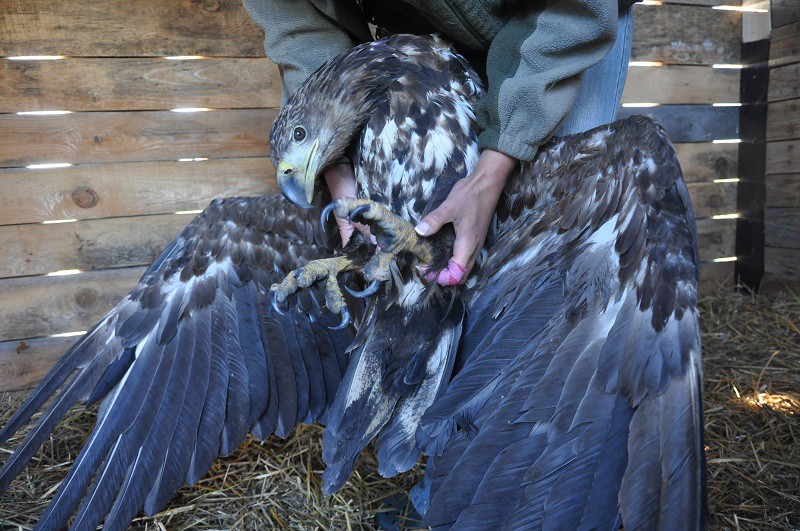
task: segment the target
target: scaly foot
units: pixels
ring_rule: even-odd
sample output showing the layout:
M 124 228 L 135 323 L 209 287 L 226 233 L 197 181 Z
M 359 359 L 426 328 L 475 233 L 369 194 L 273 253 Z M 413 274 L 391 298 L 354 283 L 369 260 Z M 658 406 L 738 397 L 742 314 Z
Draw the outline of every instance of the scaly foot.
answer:
M 322 214 L 323 223 L 332 211 L 339 217 L 369 225 L 371 234 L 375 237 L 380 250 L 364 265 L 364 277 L 370 285 L 362 292 L 350 292 L 357 297 L 367 297 L 377 292 L 381 284 L 391 278 L 391 264 L 400 253 L 410 253 L 424 263 L 430 264 L 434 257 L 430 242 L 418 236 L 411 223 L 390 212 L 386 207 L 369 199 L 341 198 L 327 205 Z
M 282 314 L 279 304 L 284 303 L 289 296 L 301 289 L 307 288 L 318 281 L 325 280 L 325 294 L 326 306 L 332 313 L 341 315 L 341 323 L 332 329 L 342 329 L 349 325 L 351 317 L 339 285 L 337 277 L 340 273 L 356 270 L 362 265 L 347 256 L 337 256 L 337 257 L 315 260 L 289 273 L 281 283 L 272 285 L 270 289 L 272 305 L 277 312 Z

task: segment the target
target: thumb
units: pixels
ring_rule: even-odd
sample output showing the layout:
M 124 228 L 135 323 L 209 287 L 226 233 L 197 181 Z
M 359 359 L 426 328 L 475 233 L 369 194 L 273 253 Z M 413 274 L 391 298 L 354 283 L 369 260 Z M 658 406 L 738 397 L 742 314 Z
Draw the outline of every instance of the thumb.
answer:
M 443 203 L 443 204 L 423 218 L 417 225 L 415 229 L 418 234 L 422 236 L 428 236 L 439 231 L 443 225 L 453 220 L 447 202 Z

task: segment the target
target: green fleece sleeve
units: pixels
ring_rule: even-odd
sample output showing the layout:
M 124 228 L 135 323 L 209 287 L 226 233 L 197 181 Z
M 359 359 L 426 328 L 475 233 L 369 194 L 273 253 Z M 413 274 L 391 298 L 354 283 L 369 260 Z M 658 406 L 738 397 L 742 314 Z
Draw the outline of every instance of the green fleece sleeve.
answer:
M 265 53 L 279 68 L 282 81 L 282 97 L 284 102 L 300 85 L 313 72 L 326 61 L 351 48 L 356 44 L 371 39 L 368 27 L 356 2 L 335 2 L 331 0 L 244 0 L 244 5 L 251 17 L 265 32 Z
M 586 69 L 597 63 L 611 50 L 617 35 L 618 0 L 548 0 L 545 6 L 520 8 L 508 21 L 490 44 L 487 61 L 488 92 L 478 106 L 478 123 L 482 130 L 479 137 L 480 149 L 491 148 L 524 161 L 533 159 L 539 146 L 551 136 L 573 107 L 579 90 L 581 75 Z

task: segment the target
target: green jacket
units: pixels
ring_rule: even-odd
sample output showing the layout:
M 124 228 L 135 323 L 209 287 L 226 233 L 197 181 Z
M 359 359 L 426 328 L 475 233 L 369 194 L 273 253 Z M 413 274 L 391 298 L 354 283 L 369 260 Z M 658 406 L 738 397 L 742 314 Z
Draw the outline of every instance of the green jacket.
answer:
M 243 0 L 252 18 L 266 31 L 265 48 L 267 56 L 278 65 L 281 72 L 284 100 L 321 64 L 358 43 L 373 40 L 367 22 L 374 22 L 392 32 L 425 33 L 436 31 L 455 44 L 478 68 L 488 83 L 488 91 L 477 109 L 481 148 L 492 148 L 524 161 L 533 159 L 539 146 L 549 138 L 569 113 L 577 97 L 581 74 L 609 52 L 616 38 L 619 10 L 630 7 L 632 0 Z

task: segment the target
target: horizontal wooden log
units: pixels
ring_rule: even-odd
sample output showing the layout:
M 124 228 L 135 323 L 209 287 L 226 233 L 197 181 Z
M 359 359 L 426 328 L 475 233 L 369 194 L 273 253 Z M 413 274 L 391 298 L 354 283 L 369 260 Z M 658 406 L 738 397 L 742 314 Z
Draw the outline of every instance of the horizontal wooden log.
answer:
M 245 158 L 241 159 L 214 159 L 198 162 L 154 162 L 96 165 L 82 165 L 65 168 L 39 170 L 31 169 L 12 169 L 0 170 L 0 181 L 2 188 L 0 195 L 0 225 L 34 223 L 51 220 L 102 218 L 106 217 L 172 213 L 178 211 L 203 209 L 212 198 L 242 195 L 246 196 L 278 192 L 273 165 L 267 158 Z
M 796 173 L 800 164 L 800 140 L 795 140 L 791 141 L 786 141 L 768 142 L 766 149 L 767 154 L 766 157 L 767 165 L 766 170 L 767 174 Z
M 115 267 L 149 265 L 195 216 L 191 215 L 157 215 L 102 219 L 52 225 L 35 224 L 0 226 L 0 248 L 4 249 L 4 259 L 0 264 L 0 277 L 39 275 L 61 270 L 94 270 Z
M 0 330 L 0 341 L 42 336 L 87 329 L 97 322 L 135 285 L 145 268 L 136 267 L 87 272 L 76 275 L 13 278 L 0 280 Z
M 741 42 L 741 14 L 737 12 L 713 10 L 706 7 L 686 5 L 667 5 L 657 6 L 637 4 L 634 7 L 634 26 L 632 50 L 632 60 L 660 61 L 668 63 L 691 64 L 739 63 Z
M 774 28 L 770 36 L 770 56 L 769 63 L 771 67 L 781 66 L 800 62 L 800 23 L 795 23 L 780 27 Z
M 800 79 L 800 62 L 795 64 L 787 65 L 771 69 L 770 73 L 768 98 L 770 102 L 800 98 L 800 82 L 797 81 Z M 800 26 L 797 30 L 800 31 Z
M 729 290 L 734 283 L 734 276 L 735 264 L 731 262 L 726 263 L 705 263 L 700 265 L 700 272 L 699 293 L 701 297 L 710 295 L 721 290 L 725 291 Z
M 739 102 L 740 70 L 716 69 L 706 66 L 666 65 L 659 67 L 630 67 L 621 103 L 633 103 L 650 102 L 666 104 L 708 104 L 718 102 Z
M 795 99 L 770 103 L 768 106 L 767 129 L 766 133 L 768 141 L 789 140 L 800 138 L 800 99 Z M 800 87 L 800 77 L 796 81 Z M 800 159 L 798 163 L 800 166 Z
M 699 219 L 721 214 L 728 214 L 736 212 L 736 183 L 715 183 L 687 183 L 687 185 L 693 206 L 695 217 Z
M 69 337 L 39 338 L 16 341 L 0 342 L 0 393 L 25 390 L 34 387 L 47 373 L 54 364 L 79 337 Z
M 800 269 L 797 264 L 800 264 L 800 249 L 783 248 L 765 247 L 765 271 L 774 275 L 779 279 L 789 282 L 793 282 L 800 281 Z
M 700 258 L 703 263 L 711 263 L 715 259 L 725 257 L 730 257 L 735 255 L 736 234 L 735 220 L 725 220 L 702 219 L 697 220 L 698 242 L 698 246 L 700 253 Z
M 0 58 L 0 113 L 47 110 L 92 111 L 127 110 L 158 110 L 184 107 L 218 108 L 245 108 L 276 107 L 280 105 L 280 78 L 276 67 L 265 58 L 235 58 L 192 60 L 166 60 L 159 58 L 69 58 L 55 61 L 14 61 Z
M 800 249 L 800 204 L 793 208 L 765 208 L 765 245 L 768 247 L 774 247 Z M 800 262 L 796 265 L 800 268 Z
M 676 143 L 674 146 L 680 162 L 684 179 L 688 182 L 710 182 L 716 179 L 731 179 L 737 177 L 738 161 L 738 146 L 734 144 L 690 143 Z
M 161 160 L 174 160 L 190 157 L 250 157 L 266 155 L 268 150 L 268 132 L 277 111 L 265 109 L 249 109 L 183 113 L 163 111 L 127 112 L 96 112 L 49 116 L 32 116 L 0 115 L 0 159 L 0 167 L 17 167 L 42 163 L 67 162 L 72 164 Z
M 620 107 L 616 118 L 624 118 L 634 115 L 644 115 L 652 117 L 665 128 L 673 142 L 707 142 L 717 139 L 738 138 L 739 109 L 734 107 L 715 107 L 708 105 L 662 105 L 657 107 L 643 108 L 629 108 Z
M 776 28 L 790 24 L 800 22 L 800 0 L 771 0 L 771 8 L 772 26 Z
M 263 55 L 263 33 L 247 14 L 240 0 L 180 0 L 168 1 L 130 0 L 108 0 L 101 2 L 83 2 L 79 0 L 4 0 L 0 5 L 0 56 L 38 55 L 97 56 L 161 56 L 192 55 L 249 57 Z
M 800 173 L 788 174 L 768 175 L 766 178 L 766 186 L 767 190 L 766 199 L 766 207 L 779 207 L 800 208 Z

